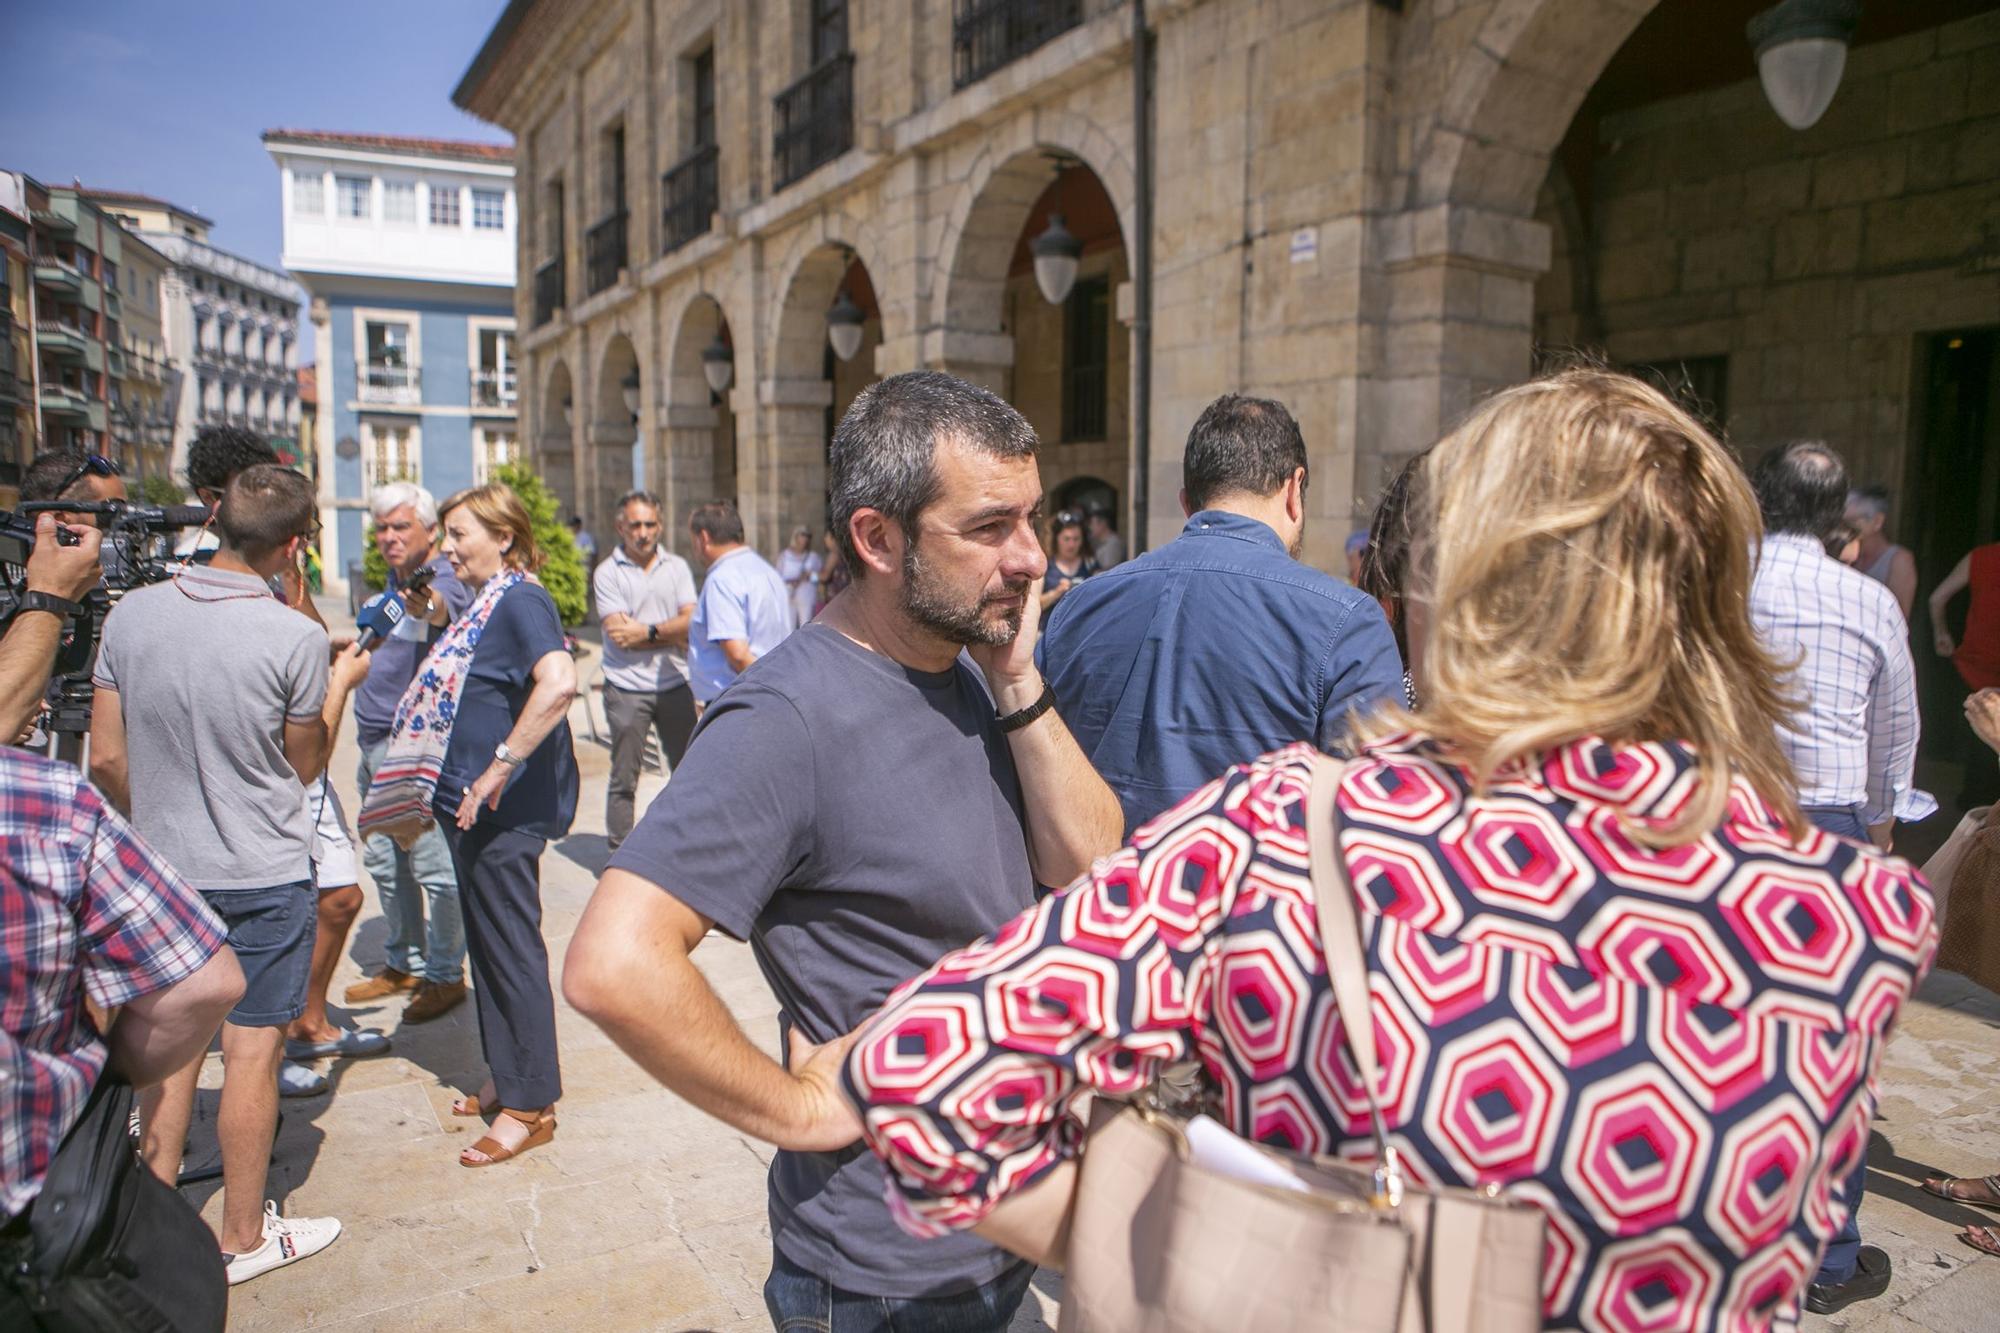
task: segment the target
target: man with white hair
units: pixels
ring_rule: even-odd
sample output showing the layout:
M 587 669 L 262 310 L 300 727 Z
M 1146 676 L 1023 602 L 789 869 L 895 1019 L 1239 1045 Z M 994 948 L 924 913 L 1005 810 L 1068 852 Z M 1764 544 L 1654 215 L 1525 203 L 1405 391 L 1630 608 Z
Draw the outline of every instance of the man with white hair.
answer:
M 388 567 L 388 589 L 402 594 L 407 614 L 397 629 L 374 650 L 370 678 L 354 695 L 355 730 L 361 753 L 357 777 L 358 790 L 365 793 L 385 755 L 398 703 L 442 629 L 469 607 L 473 594 L 453 576 L 448 560 L 435 552 L 439 512 L 431 492 L 413 483 L 397 482 L 377 487 L 371 498 L 374 539 Z M 406 851 L 383 833 L 364 838 L 363 860 L 376 885 L 389 930 L 386 965 L 380 974 L 346 989 L 348 1004 L 381 1000 L 400 993 L 413 993 L 402 1020 L 413 1024 L 438 1017 L 465 1000 L 464 964 L 466 945 L 457 882 L 450 851 L 440 830 L 433 826 Z M 425 567 L 432 573 L 427 588 L 407 587 Z

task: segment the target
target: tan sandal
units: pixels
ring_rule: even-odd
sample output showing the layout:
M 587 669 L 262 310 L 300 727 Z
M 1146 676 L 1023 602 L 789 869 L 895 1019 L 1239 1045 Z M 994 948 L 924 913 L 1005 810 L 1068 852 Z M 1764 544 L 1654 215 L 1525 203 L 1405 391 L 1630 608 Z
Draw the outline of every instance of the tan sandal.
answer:
M 557 1123 L 552 1108 L 537 1112 L 522 1112 L 502 1107 L 499 1113 L 531 1126 L 531 1132 L 521 1143 L 511 1148 L 504 1146 L 489 1135 L 483 1136 L 467 1149 L 462 1150 L 459 1160 L 461 1166 L 475 1168 L 496 1165 L 512 1159 L 534 1148 L 552 1141 Z M 484 1154 L 485 1160 L 477 1161 L 467 1160 L 463 1154 L 468 1151 Z
M 483 1106 L 481 1097 L 476 1093 L 462 1095 L 455 1099 L 450 1109 L 450 1115 L 460 1118 L 484 1118 L 498 1108 Z

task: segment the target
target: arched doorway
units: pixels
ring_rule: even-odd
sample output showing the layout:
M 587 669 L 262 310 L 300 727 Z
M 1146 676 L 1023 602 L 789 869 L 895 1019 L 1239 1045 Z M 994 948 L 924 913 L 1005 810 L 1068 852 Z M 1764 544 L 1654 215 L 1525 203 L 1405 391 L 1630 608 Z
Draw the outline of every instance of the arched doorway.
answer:
M 826 456 L 835 423 L 860 391 L 878 380 L 874 356 L 883 339 L 882 318 L 873 280 L 859 252 L 841 242 L 831 242 L 815 247 L 794 269 L 779 317 L 771 397 L 772 465 L 743 503 L 751 543 L 774 553 L 801 524 L 820 534 L 826 523 Z
M 671 345 L 659 457 L 651 471 L 661 495 L 667 543 L 685 554 L 687 517 L 696 505 L 721 498 L 741 505 L 738 419 L 732 400 L 736 384 L 736 345 L 730 324 L 716 299 L 704 293 L 693 298 L 683 311 Z
M 607 539 L 612 530 L 617 500 L 637 485 L 635 444 L 643 384 L 637 355 L 631 340 L 621 333 L 608 339 L 597 368 L 588 436 L 589 464 L 587 471 L 588 497 L 581 512 L 586 528 L 598 537 L 599 549 L 608 550 Z
M 566 363 L 556 359 L 549 373 L 538 407 L 535 464 L 541 477 L 555 495 L 565 518 L 576 511 L 578 497 L 576 479 L 575 428 L 577 416 L 572 379 Z
M 1119 209 L 1100 174 L 1076 155 L 1057 149 L 1037 148 L 1014 154 L 986 177 L 966 213 L 945 283 L 945 368 L 993 388 L 1026 415 L 1042 441 L 1041 472 L 1045 492 L 1053 496 L 1089 493 L 1109 501 L 1117 528 L 1129 532 L 1134 518 L 1119 501 L 1131 492 L 1131 339 L 1120 310 L 1129 310 L 1129 265 Z M 1073 278 L 1058 304 L 1050 301 L 1036 273 L 1035 242 L 1044 236 L 1065 234 L 1076 259 Z

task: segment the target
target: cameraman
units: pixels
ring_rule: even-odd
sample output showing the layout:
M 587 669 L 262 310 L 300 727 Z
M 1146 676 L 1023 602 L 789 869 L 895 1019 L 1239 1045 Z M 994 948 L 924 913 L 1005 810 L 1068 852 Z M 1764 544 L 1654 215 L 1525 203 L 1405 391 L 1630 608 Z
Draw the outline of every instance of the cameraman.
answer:
M 349 692 L 366 674 L 368 658 L 351 647 L 329 669 L 324 631 L 289 612 L 271 594 L 269 579 L 296 563 L 315 526 L 312 482 L 280 466 L 256 466 L 231 481 L 216 516 L 222 543 L 210 565 L 186 565 L 172 581 L 129 592 L 106 620 L 98 658 L 91 736 L 93 778 L 223 919 L 246 978 L 246 993 L 221 1029 L 225 1066 L 219 1130 L 224 1168 L 223 1248 L 231 1285 L 316 1253 L 340 1234 L 336 1219 L 282 1219 L 264 1201 L 285 1027 L 303 1014 L 313 944 L 312 821 L 304 791 L 323 774 L 333 728 Z M 163 1181 L 175 1183 L 201 1065 L 198 1057 L 145 1099 L 146 1162 Z
M 101 534 L 94 528 L 60 524 L 52 513 L 37 515 L 35 542 L 26 566 L 26 590 L 0 642 L 0 739 L 17 746 L 31 733 L 42 708 L 61 641 L 83 599 L 99 583 Z M 66 528 L 77 542 L 69 546 L 58 541 L 58 531 Z

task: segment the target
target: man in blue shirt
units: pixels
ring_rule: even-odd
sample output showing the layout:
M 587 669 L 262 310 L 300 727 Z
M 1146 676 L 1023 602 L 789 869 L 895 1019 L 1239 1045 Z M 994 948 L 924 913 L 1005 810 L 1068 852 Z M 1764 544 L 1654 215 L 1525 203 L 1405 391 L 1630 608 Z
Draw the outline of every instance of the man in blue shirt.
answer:
M 715 501 L 697 506 L 690 518 L 691 545 L 698 560 L 706 566 L 703 584 L 688 626 L 688 667 L 697 707 L 705 707 L 757 659 L 775 648 L 794 628 L 788 589 L 774 567 L 744 543 L 744 527 L 734 503 Z
M 1057 604 L 1037 652 L 1063 718 L 1123 805 L 1127 833 L 1235 764 L 1301 739 L 1330 749 L 1340 741 L 1351 713 L 1401 698 L 1401 663 L 1388 625 L 1376 602 L 1326 573 L 1298 563 L 1305 523 L 1306 451 L 1297 423 L 1276 401 L 1229 394 L 1208 406 L 1186 442 L 1181 504 L 1189 519 L 1178 540 L 1077 585 Z

